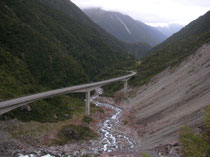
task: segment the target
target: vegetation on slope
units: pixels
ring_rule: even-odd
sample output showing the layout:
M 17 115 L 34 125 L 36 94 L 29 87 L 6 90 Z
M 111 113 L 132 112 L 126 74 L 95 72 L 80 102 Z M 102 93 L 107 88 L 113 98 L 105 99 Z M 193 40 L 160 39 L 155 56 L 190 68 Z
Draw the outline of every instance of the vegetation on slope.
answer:
M 22 107 L 19 109 L 14 110 L 5 114 L 1 119 L 5 120 L 6 119 L 11 119 L 16 118 L 22 121 L 28 122 L 32 120 L 33 121 L 38 121 L 43 123 L 46 122 L 56 122 L 61 121 L 72 118 L 73 114 L 78 113 L 76 112 L 83 113 L 84 113 L 84 109 L 85 107 L 84 102 L 84 98 L 77 98 L 74 96 L 70 96 L 66 95 L 68 96 L 59 96 L 43 100 L 37 101 L 31 104 L 30 106 Z
M 204 127 L 200 134 L 196 134 L 187 126 L 185 126 L 181 129 L 180 134 L 180 141 L 182 149 L 182 155 L 185 156 L 206 157 L 210 156 L 210 106 L 208 107 L 207 107 L 204 118 Z
M 32 74 L 39 82 L 42 86 L 46 86 L 56 88 L 89 81 L 88 80 L 88 76 L 90 80 L 106 66 L 114 68 L 117 63 L 126 64 L 126 57 L 130 57 L 124 53 L 115 51 L 106 44 L 101 37 L 89 28 L 84 26 L 64 13 L 43 4 L 41 2 L 32 0 L 33 1 L 7 1 L 1 6 L 3 7 L 1 23 L 1 46 L 10 51 L 14 55 L 20 58 L 26 63 Z M 11 10 L 7 9 L 8 6 Z
M 38 84 L 33 77 L 28 69 L 24 68 L 26 67 L 26 64 L 21 60 L 19 58 L 12 55 L 7 51 L 3 50 L 5 49 L 0 48 L 0 94 L 0 99 L 4 99 L 12 97 L 16 97 L 26 93 L 32 93 L 36 91 L 38 91 Z
M 149 45 L 145 43 L 132 43 L 130 44 L 126 44 L 127 46 L 127 51 L 131 54 L 133 55 L 138 59 L 143 57 L 146 56 L 149 51 L 149 49 L 150 51 L 152 47 Z
M 210 11 L 203 16 L 194 21 L 187 26 L 179 32 L 174 35 L 161 44 L 156 47 L 151 51 L 149 56 L 142 59 L 141 65 L 139 67 L 137 71 L 139 71 L 138 72 L 135 78 L 133 79 L 132 84 L 137 85 L 141 85 L 149 81 L 152 77 L 156 75 L 168 67 L 173 66 L 178 64 L 194 52 L 201 46 L 206 43 L 210 41 Z
M 121 42 L 123 41 L 119 40 L 94 23 L 92 20 L 90 20 L 88 16 L 83 13 L 77 6 L 67 0 L 63 0 L 60 2 L 59 2 L 56 0 L 50 0 L 52 1 L 47 0 L 43 0 L 40 2 L 42 2 L 53 7 L 54 8 L 65 13 L 70 16 L 77 21 L 87 27 L 88 26 L 91 31 L 92 31 L 99 36 L 112 48 L 120 52 L 123 51 L 127 52 L 137 57 L 141 57 L 145 55 L 151 48 L 152 47 L 147 44 L 143 43 L 130 43 L 132 44 Z
M 0 100 L 4 100 L 42 91 L 85 83 L 92 81 L 101 79 L 100 74 L 102 71 L 108 77 L 112 77 L 111 71 L 118 69 L 122 69 L 133 64 L 134 58 L 123 51 L 124 48 L 120 42 L 110 35 L 101 29 L 95 24 L 78 8 L 74 4 L 68 0 L 59 1 L 55 0 L 2 0 L 0 3 L 0 32 L 1 36 L 0 41 Z M 60 120 L 65 119 L 64 114 L 70 114 L 69 104 L 76 105 L 78 102 L 68 103 L 72 97 L 60 97 L 58 98 L 53 98 L 36 102 L 31 105 L 32 111 L 28 113 L 19 109 L 4 115 L 3 118 L 7 117 L 16 117 L 22 120 L 51 121 L 50 118 L 54 119 L 54 112 Z M 61 114 L 60 118 L 57 113 Z
M 97 134 L 95 133 L 88 127 L 81 125 L 75 126 L 77 125 L 67 125 L 69 126 L 64 126 L 59 133 L 59 135 L 58 135 L 60 139 L 57 143 L 62 145 L 67 143 L 70 142 L 82 140 L 87 140 L 92 139 L 97 137 Z

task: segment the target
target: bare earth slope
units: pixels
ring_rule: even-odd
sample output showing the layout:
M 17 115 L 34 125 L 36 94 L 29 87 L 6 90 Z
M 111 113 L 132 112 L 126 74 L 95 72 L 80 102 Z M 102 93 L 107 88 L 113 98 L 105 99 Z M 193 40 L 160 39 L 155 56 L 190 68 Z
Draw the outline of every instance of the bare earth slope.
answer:
M 139 134 L 142 138 L 140 149 L 148 149 L 153 148 L 161 144 L 173 144 L 177 142 L 178 138 L 178 132 L 181 126 L 185 124 L 195 127 L 201 125 L 202 119 L 202 113 L 205 106 L 210 105 L 210 44 L 205 44 L 195 53 L 189 57 L 181 64 L 177 68 L 169 69 L 169 68 L 162 72 L 152 80 L 150 84 L 145 85 L 139 89 L 135 97 L 129 100 L 130 113 L 131 121 L 130 125 L 135 126 Z

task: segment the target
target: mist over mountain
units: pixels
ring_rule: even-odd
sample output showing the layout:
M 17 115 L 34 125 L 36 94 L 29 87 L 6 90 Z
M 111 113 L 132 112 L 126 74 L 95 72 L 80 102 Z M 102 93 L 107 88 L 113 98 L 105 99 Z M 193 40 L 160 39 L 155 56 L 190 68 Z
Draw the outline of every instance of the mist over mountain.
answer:
M 160 43 L 166 39 L 167 37 L 156 29 L 139 21 L 135 20 L 130 17 L 126 15 L 124 15 L 118 12 L 105 11 L 99 8 L 93 8 L 89 9 L 85 9 L 84 11 L 94 22 L 119 39 L 125 42 L 130 43 L 146 43 L 152 46 L 154 46 Z
M 161 32 L 168 37 L 169 37 L 175 33 L 181 30 L 184 26 L 183 25 L 172 23 L 174 24 L 170 24 L 167 26 L 162 26 L 154 27 Z

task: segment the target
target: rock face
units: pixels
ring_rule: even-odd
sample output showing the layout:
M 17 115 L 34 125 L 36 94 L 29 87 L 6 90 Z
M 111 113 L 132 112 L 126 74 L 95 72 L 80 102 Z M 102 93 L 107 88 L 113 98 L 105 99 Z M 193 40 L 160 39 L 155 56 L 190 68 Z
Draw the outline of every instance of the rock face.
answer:
M 162 144 L 175 144 L 178 140 L 178 135 L 180 127 L 186 124 L 195 127 L 200 126 L 202 121 L 203 109 L 210 104 L 210 44 L 208 43 L 199 48 L 194 54 L 189 57 L 182 63 L 177 67 L 169 68 L 162 72 L 153 79 L 149 84 L 145 85 L 139 89 L 135 97 L 131 99 L 129 105 L 131 109 L 131 125 L 135 126 L 138 131 L 138 133 L 142 138 L 142 143 L 140 149 L 147 149 L 156 147 Z

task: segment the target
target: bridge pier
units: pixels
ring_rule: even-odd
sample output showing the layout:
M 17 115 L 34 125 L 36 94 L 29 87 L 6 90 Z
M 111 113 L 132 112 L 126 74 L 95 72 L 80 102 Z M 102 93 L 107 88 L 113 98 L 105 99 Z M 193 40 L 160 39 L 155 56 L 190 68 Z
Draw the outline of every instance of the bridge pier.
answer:
M 86 115 L 90 115 L 90 91 L 87 91 L 86 94 L 86 98 L 85 105 L 86 103 L 85 113 Z
M 124 80 L 124 90 L 123 88 L 124 93 L 127 93 L 128 87 L 128 80 Z

